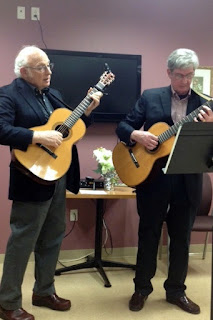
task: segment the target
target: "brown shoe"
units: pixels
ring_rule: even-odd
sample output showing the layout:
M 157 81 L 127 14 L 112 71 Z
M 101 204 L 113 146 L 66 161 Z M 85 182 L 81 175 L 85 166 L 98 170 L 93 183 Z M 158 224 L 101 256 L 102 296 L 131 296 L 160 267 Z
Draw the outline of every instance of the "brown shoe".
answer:
M 144 304 L 146 300 L 148 297 L 149 296 L 145 296 L 138 292 L 135 292 L 132 296 L 130 301 L 129 302 L 129 309 L 132 311 L 140 311 L 144 306 Z
M 33 294 L 32 299 L 32 304 L 36 306 L 43 306 L 49 308 L 53 310 L 64 311 L 69 310 L 71 307 L 71 301 L 58 297 L 54 292 L 54 294 L 47 296 L 39 296 L 35 294 Z
M 192 301 L 187 297 L 185 295 L 180 297 L 174 298 L 167 297 L 167 302 L 174 304 L 181 308 L 183 310 L 189 313 L 195 314 L 199 314 L 200 312 L 200 307 Z
M 20 308 L 16 310 L 7 310 L 3 308 L 0 305 L 0 318 L 6 320 L 35 320 L 34 316 L 26 312 L 24 309 Z

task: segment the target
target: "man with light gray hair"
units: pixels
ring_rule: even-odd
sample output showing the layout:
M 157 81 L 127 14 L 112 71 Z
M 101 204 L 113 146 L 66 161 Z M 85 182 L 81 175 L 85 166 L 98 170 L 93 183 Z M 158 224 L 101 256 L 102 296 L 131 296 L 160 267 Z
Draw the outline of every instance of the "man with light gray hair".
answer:
M 152 171 L 147 180 L 139 180 L 136 189 L 137 209 L 140 218 L 138 236 L 138 249 L 136 271 L 134 280 L 135 291 L 129 302 L 129 310 L 138 311 L 142 309 L 146 300 L 153 290 L 151 279 L 155 276 L 158 247 L 163 222 L 166 221 L 170 240 L 168 277 L 164 283 L 167 302 L 174 304 L 185 311 L 194 314 L 200 314 L 200 307 L 187 297 L 185 293 L 186 288 L 185 281 L 187 273 L 191 229 L 200 203 L 202 187 L 202 174 L 175 174 L 165 175 L 162 170 L 157 171 L 154 163 Z M 143 146 L 151 158 L 152 150 L 156 155 L 159 145 L 159 137 L 164 131 L 162 127 L 158 134 L 147 131 L 158 122 L 165 123 L 165 131 L 174 124 L 180 125 L 182 119 L 207 101 L 190 88 L 195 71 L 199 64 L 198 56 L 193 50 L 181 48 L 170 53 L 167 62 L 167 74 L 170 80 L 170 86 L 145 90 L 133 108 L 123 121 L 119 123 L 116 132 L 121 141 L 134 148 L 135 143 Z M 143 161 L 137 153 L 136 157 L 139 162 Z M 201 120 L 202 115 L 198 116 Z M 194 115 L 190 120 L 193 121 Z
M 80 181 L 79 164 L 76 146 L 74 145 L 70 148 L 72 153 L 72 162 L 67 173 L 50 185 L 39 183 L 18 169 L 14 160 L 13 149 L 26 151 L 30 145 L 37 145 L 42 146 L 48 150 L 55 150 L 63 143 L 63 136 L 61 132 L 53 129 L 39 131 L 38 127 L 46 124 L 52 112 L 56 112 L 54 109 L 65 108 L 60 92 L 49 87 L 53 66 L 45 52 L 35 46 L 26 46 L 18 54 L 15 61 L 15 73 L 17 77 L 11 84 L 0 88 L 0 143 L 10 146 L 11 151 L 9 199 L 13 201 L 10 221 L 11 233 L 7 246 L 4 263 L 3 274 L 0 287 L 0 318 L 7 320 L 34 320 L 34 316 L 30 314 L 22 308 L 22 293 L 21 288 L 26 268 L 31 252 L 34 251 L 35 257 L 35 281 L 32 298 L 33 306 L 46 307 L 53 310 L 64 311 L 69 310 L 71 306 L 70 300 L 61 298 L 56 294 L 54 283 L 55 270 L 61 245 L 64 235 L 65 228 L 66 188 L 73 192 L 78 193 Z M 81 118 L 87 126 L 91 123 L 90 112 L 99 105 L 102 93 L 98 91 L 88 97 L 88 106 Z

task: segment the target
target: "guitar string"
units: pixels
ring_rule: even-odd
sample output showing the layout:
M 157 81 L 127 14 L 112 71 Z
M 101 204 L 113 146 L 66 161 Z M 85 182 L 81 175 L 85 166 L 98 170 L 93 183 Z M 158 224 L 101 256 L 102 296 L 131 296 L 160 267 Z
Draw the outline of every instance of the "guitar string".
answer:
M 93 100 L 88 96 L 86 96 L 79 106 L 83 105 L 83 108 L 81 109 L 77 107 L 73 112 L 71 116 L 65 121 L 65 130 L 67 130 L 67 127 L 70 128 L 73 126 L 83 113 L 91 102 Z M 92 94 L 98 91 L 103 91 L 103 90 L 105 86 L 110 84 L 113 80 L 114 82 L 114 76 L 110 73 L 105 72 L 101 77 L 101 81 L 98 82 L 94 87 L 90 93 L 91 94 Z M 103 78 L 106 77 L 105 79 Z M 105 80 L 105 84 L 104 82 Z M 63 125 L 62 126 L 63 128 Z
M 213 105 L 213 101 L 211 100 L 212 101 L 208 101 L 204 104 L 195 110 L 172 126 L 164 132 L 158 136 L 160 144 L 167 140 L 174 135 L 177 131 L 180 125 L 184 124 L 184 123 L 193 121 L 195 117 L 197 117 L 199 113 L 203 108 L 203 106 L 209 106 L 211 109 Z
M 84 99 L 77 107 L 72 113 L 64 122 L 62 125 L 61 124 L 57 130 L 58 131 L 62 133 L 65 133 L 67 129 L 70 129 L 76 122 L 78 120 L 89 105 L 92 99 L 88 97 L 85 97 Z M 97 91 L 94 90 L 90 93 L 92 94 Z
M 89 95 L 87 95 L 82 101 L 74 110 L 70 116 L 66 119 L 62 125 L 61 124 L 57 130 L 58 131 L 62 133 L 62 134 L 64 133 L 74 125 L 81 116 L 86 109 L 88 107 L 92 100 L 93 99 L 89 97 Z M 92 90 L 91 89 L 90 95 L 98 91 L 103 91 L 105 84 L 100 81 L 101 82 L 98 82 Z
M 61 132 L 63 136 L 64 134 L 64 133 L 74 125 L 81 116 L 83 113 L 87 108 L 91 102 L 92 100 L 88 94 L 81 102 L 73 111 L 69 117 L 64 121 L 64 123 L 57 128 L 56 131 Z M 92 89 L 89 94 L 91 94 L 90 95 L 99 91 L 103 92 L 103 89 L 113 81 L 114 81 L 114 77 L 111 73 L 107 73 L 105 72 L 101 77 L 101 79 Z M 104 76 L 107 75 L 106 79 L 104 79 Z M 108 78 L 110 77 L 111 79 Z

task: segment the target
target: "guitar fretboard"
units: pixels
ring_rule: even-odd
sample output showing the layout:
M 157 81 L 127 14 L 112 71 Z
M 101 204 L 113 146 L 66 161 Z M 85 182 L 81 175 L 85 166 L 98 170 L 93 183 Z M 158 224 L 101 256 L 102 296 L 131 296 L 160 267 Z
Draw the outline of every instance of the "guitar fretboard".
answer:
M 74 125 L 79 119 L 83 114 L 88 107 L 92 101 L 92 98 L 89 96 L 96 92 L 100 91 L 104 91 L 103 90 L 105 86 L 103 83 L 99 82 L 92 88 L 92 89 L 89 94 L 90 95 L 87 95 L 73 111 L 71 115 L 65 120 L 63 124 L 58 127 L 57 131 L 61 132 L 62 134 L 66 132 L 66 130 L 72 128 Z
M 188 122 L 193 122 L 195 117 L 196 119 L 199 113 L 203 108 L 203 106 L 207 106 L 212 109 L 213 105 L 213 100 L 209 100 L 211 101 L 208 101 L 204 104 L 203 105 L 196 109 L 185 117 L 173 125 L 167 130 L 158 136 L 159 142 L 160 144 L 164 142 L 170 138 L 177 133 L 179 127 L 185 123 Z

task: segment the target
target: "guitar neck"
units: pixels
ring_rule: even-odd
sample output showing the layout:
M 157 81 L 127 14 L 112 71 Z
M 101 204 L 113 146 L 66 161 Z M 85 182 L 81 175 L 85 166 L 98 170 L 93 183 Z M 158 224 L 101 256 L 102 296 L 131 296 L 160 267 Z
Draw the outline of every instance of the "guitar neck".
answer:
M 197 118 L 199 113 L 203 108 L 203 106 L 207 106 L 212 109 L 213 107 L 213 100 L 209 100 L 211 101 L 208 101 L 204 104 L 196 109 L 185 117 L 173 125 L 167 130 L 158 136 L 159 142 L 162 143 L 164 142 L 173 136 L 177 133 L 179 127 L 185 123 L 194 121 L 194 118 Z
M 72 128 L 73 126 L 83 114 L 92 102 L 92 97 L 91 99 L 90 95 L 98 91 L 103 91 L 104 86 L 103 84 L 99 82 L 94 86 L 89 95 L 86 96 L 74 110 L 70 116 L 65 120 L 64 125 L 67 128 Z
M 57 129 L 58 132 L 59 130 L 62 134 L 66 133 L 67 129 L 71 129 L 74 125 L 80 118 L 91 103 L 93 99 L 92 100 L 91 95 L 99 91 L 103 92 L 106 86 L 108 86 L 114 81 L 115 77 L 113 73 L 109 70 L 108 70 L 104 72 L 100 78 L 100 80 L 92 89 L 87 95 L 74 110 L 70 115 Z

